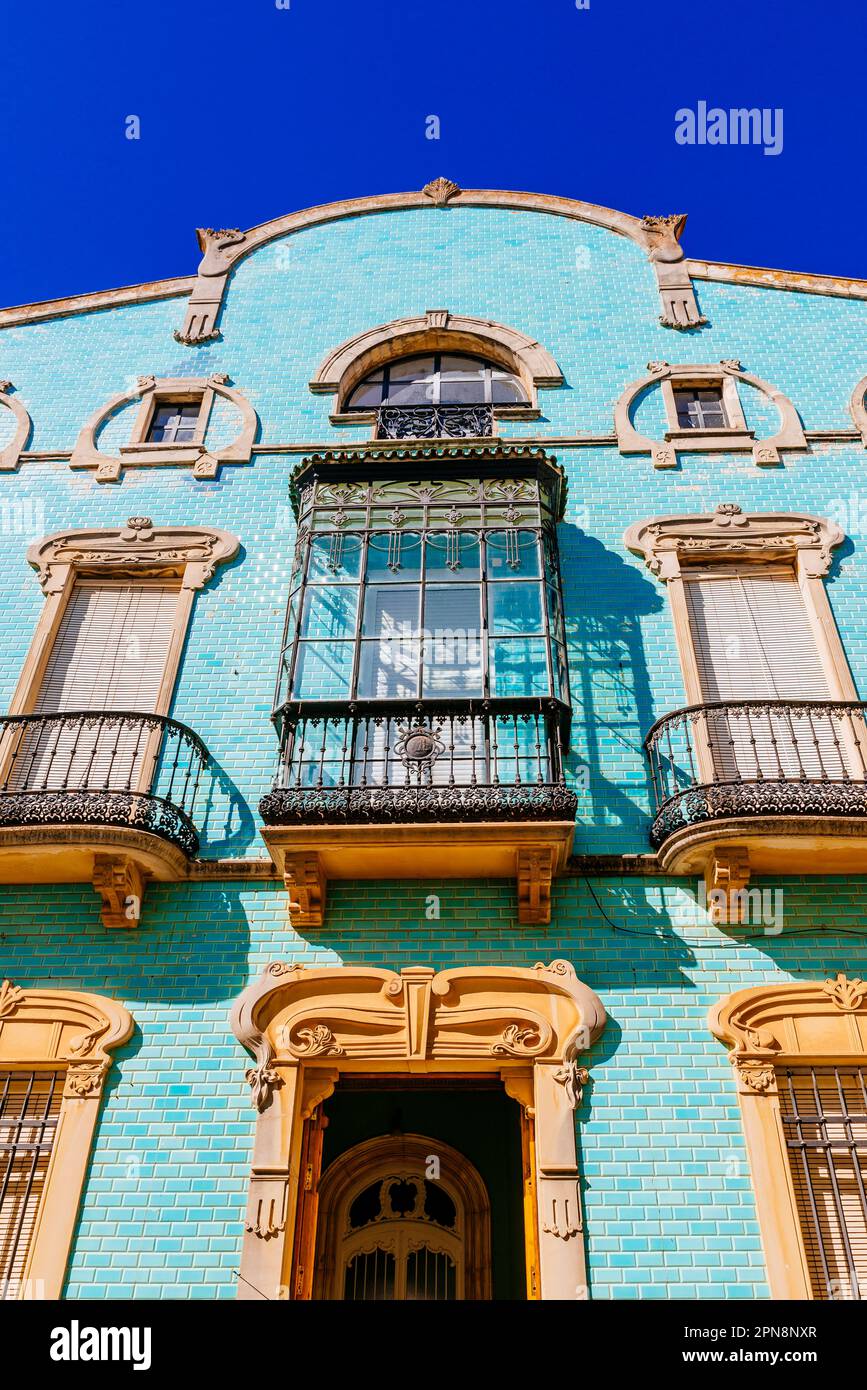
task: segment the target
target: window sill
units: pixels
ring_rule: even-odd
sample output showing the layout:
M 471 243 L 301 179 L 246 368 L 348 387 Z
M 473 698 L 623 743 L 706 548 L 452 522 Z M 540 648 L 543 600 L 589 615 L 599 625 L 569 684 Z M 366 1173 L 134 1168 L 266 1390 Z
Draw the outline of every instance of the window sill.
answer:
M 155 463 L 166 464 L 195 464 L 205 451 L 204 445 L 200 443 L 179 445 L 158 443 L 142 443 L 131 445 L 121 446 L 119 452 L 126 463 L 137 464 Z
M 491 411 L 495 420 L 533 421 L 543 418 L 540 408 L 529 405 L 494 405 Z M 335 427 L 355 425 L 377 425 L 377 411 L 350 411 L 333 413 L 329 417 L 329 423 Z
M 694 449 L 706 451 L 752 450 L 754 442 L 754 431 L 735 427 L 736 428 L 711 430 L 686 428 L 666 430 L 664 437 L 666 441 L 674 444 L 678 449 L 685 450 Z
M 356 425 L 376 425 L 377 415 L 375 411 L 354 411 L 333 413 L 329 417 L 329 423 L 333 426 Z
M 530 421 L 542 419 L 542 411 L 537 407 L 526 405 L 493 405 L 493 417 L 496 419 L 521 421 L 525 420 Z

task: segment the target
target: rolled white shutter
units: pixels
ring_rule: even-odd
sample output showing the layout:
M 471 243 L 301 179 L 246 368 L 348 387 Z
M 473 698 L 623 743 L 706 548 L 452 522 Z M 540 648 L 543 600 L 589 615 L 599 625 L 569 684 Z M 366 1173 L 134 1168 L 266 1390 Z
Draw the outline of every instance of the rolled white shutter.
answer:
M 153 712 L 165 669 L 178 598 L 178 589 L 167 586 L 81 585 L 74 589 L 59 626 L 34 709 L 34 716 L 68 712 L 90 715 L 115 711 L 147 714 Z M 51 721 L 29 728 L 16 753 L 9 784 L 18 789 L 40 790 L 74 788 L 125 790 L 133 787 L 150 730 L 144 726 L 107 719 L 99 724 L 89 720 Z
M 688 579 L 684 587 L 702 695 L 706 701 L 774 700 L 825 701 L 832 697 L 801 592 L 793 573 L 772 572 L 750 575 L 736 574 Z M 855 761 L 841 725 L 824 714 L 781 710 L 709 713 L 706 725 L 717 775 L 726 779 L 843 776 Z
M 113 586 L 95 587 L 81 585 L 74 590 L 61 621 L 36 704 L 35 713 L 51 713 L 69 710 L 123 710 L 152 713 L 164 672 L 178 598 L 176 587 Z

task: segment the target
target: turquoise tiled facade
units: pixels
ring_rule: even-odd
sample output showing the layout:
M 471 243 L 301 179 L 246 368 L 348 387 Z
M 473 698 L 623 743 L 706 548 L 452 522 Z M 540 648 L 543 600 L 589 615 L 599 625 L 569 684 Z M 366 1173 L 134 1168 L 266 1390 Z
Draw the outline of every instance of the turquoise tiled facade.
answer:
M 605 229 L 544 213 L 473 208 L 407 210 L 346 218 L 270 242 L 242 261 L 229 279 L 219 341 L 191 349 L 172 339 L 184 311 L 180 298 L 78 313 L 0 330 L 0 369 L 35 422 L 27 454 L 16 473 L 0 475 L 0 602 L 5 616 L 0 699 L 10 701 L 44 598 L 24 555 L 30 539 L 62 528 L 119 526 L 130 516 L 227 529 L 243 549 L 197 596 L 171 713 L 200 734 L 221 771 L 222 791 L 202 835 L 203 859 L 263 858 L 257 804 L 273 778 L 277 744 L 270 717 L 294 536 L 288 477 L 302 455 L 276 446 L 349 444 L 369 437 L 369 427 L 331 426 L 332 397 L 312 394 L 307 384 L 327 351 L 356 332 L 437 306 L 509 325 L 539 341 L 559 363 L 566 386 L 540 392 L 541 420 L 501 423 L 507 438 L 550 439 L 570 482 L 566 515 L 559 528 L 574 724 L 568 772 L 579 793 L 576 855 L 647 853 L 650 806 L 642 739 L 655 718 L 686 703 L 666 591 L 622 545 L 625 527 L 646 516 L 712 511 L 719 501 L 737 501 L 745 511 L 793 511 L 835 517 L 848 533 L 826 583 L 856 685 L 867 685 L 867 555 L 859 529 L 866 455 L 860 440 L 817 442 L 773 469 L 755 467 L 748 454 L 681 454 L 677 470 L 654 471 L 648 456 L 622 458 L 613 444 L 562 445 L 564 435 L 611 435 L 614 403 L 651 360 L 715 363 L 730 357 L 792 398 L 807 431 L 851 431 L 848 397 L 866 370 L 867 304 L 862 300 L 706 281 L 695 284 L 707 327 L 683 335 L 661 327 L 653 268 L 638 245 Z M 570 877 L 556 882 L 551 927 L 518 927 L 513 884 L 497 881 L 331 883 L 326 927 L 300 936 L 289 928 L 282 882 L 233 878 L 149 886 L 139 930 L 107 933 L 88 884 L 0 889 L 0 972 L 20 985 L 89 990 L 122 1000 L 138 1025 L 111 1072 L 68 1272 L 67 1297 L 233 1298 L 254 1122 L 243 1074 L 247 1059 L 227 1026 L 230 1003 L 272 958 L 320 964 L 524 964 L 565 956 L 604 1003 L 611 1021 L 590 1058 L 593 1079 L 578 1115 L 591 1296 L 598 1298 L 767 1297 L 765 1272 L 731 1066 L 705 1023 L 708 1006 L 729 992 L 759 983 L 867 972 L 867 877 L 761 880 L 757 886 L 785 891 L 785 931 L 714 928 L 693 903 L 694 882 L 652 877 Z M 222 371 L 256 408 L 261 425 L 253 460 L 198 482 L 187 468 L 127 469 L 120 484 L 101 485 L 67 463 L 79 429 L 97 408 L 144 375 L 204 377 Z M 759 436 L 775 429 L 766 398 L 742 388 L 744 414 Z M 225 402 L 214 412 L 208 446 L 226 444 L 236 423 Z M 109 421 L 99 443 L 111 449 L 126 439 L 135 405 Z M 637 427 L 659 437 L 658 400 L 639 405 Z M 440 895 L 441 919 L 425 919 L 425 898 Z

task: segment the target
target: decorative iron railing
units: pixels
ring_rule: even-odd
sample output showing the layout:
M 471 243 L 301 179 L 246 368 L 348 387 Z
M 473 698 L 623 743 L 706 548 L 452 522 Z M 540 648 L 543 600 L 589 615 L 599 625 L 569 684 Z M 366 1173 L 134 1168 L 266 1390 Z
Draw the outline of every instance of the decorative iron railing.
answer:
M 568 734 L 568 709 L 554 701 L 493 700 L 472 702 L 402 701 L 334 705 L 286 704 L 278 713 L 281 743 L 278 773 L 273 790 L 260 801 L 261 816 L 268 824 L 504 820 L 573 820 L 577 806 L 577 795 L 565 785 L 562 750 Z
M 651 842 L 658 847 L 673 833 L 691 824 L 740 816 L 797 815 L 828 816 L 867 816 L 867 703 L 852 701 L 755 700 L 694 705 L 666 715 L 653 725 L 645 741 L 653 788 L 655 817 L 651 830 Z
M 0 828 L 25 825 L 90 824 L 124 826 L 151 832 L 171 841 L 191 857 L 198 851 L 199 836 L 193 819 L 202 776 L 209 764 L 209 752 L 196 734 L 185 725 L 155 714 L 86 711 L 0 717 Z
M 380 406 L 377 413 L 377 437 L 381 439 L 466 437 L 485 437 L 493 434 L 493 415 L 491 405 L 476 405 Z

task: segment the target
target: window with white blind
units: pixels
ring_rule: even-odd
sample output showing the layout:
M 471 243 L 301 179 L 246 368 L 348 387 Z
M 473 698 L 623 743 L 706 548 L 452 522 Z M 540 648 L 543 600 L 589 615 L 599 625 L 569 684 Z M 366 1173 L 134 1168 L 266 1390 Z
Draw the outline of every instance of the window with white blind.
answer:
M 684 576 L 687 611 L 703 701 L 737 706 L 740 701 L 768 701 L 771 708 L 745 707 L 707 712 L 706 731 L 716 775 L 724 779 L 741 778 L 762 779 L 853 775 L 859 763 L 851 746 L 851 732 L 843 731 L 829 715 L 809 708 L 810 702 L 826 702 L 833 698 L 803 596 L 792 569 L 763 568 L 749 572 L 722 567 L 699 575 Z
M 813 1297 L 817 1299 L 867 1299 L 867 1071 L 852 1065 L 844 1067 L 798 1067 L 778 1073 L 781 1116 Z
M 178 603 L 178 588 L 159 584 L 99 584 L 82 581 L 74 588 L 59 626 L 33 708 L 34 719 L 15 755 L 14 781 L 33 790 L 102 785 L 114 790 L 132 787 L 144 753 L 148 729 L 109 718 L 94 720 L 93 715 L 115 712 L 153 714 L 164 675 Z M 35 722 L 39 717 L 69 713 L 70 719 Z
M 47 1071 L 0 1071 L 0 1299 L 18 1298 L 46 1180 L 63 1095 L 63 1073 Z

